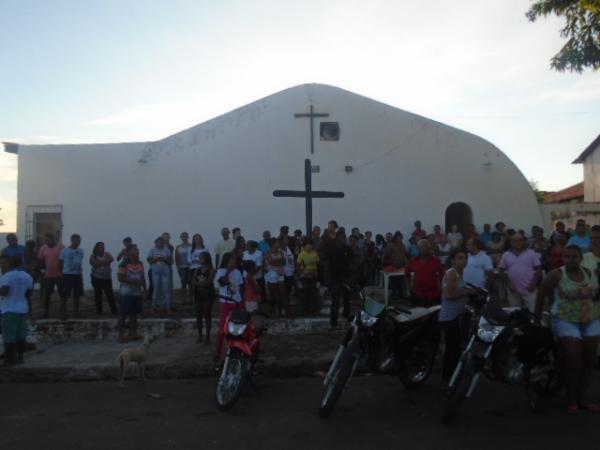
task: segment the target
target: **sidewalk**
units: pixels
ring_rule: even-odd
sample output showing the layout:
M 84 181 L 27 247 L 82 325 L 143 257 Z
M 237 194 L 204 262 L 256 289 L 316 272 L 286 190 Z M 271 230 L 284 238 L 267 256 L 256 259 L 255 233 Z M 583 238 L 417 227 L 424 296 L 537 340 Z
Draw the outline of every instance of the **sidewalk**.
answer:
M 25 354 L 25 364 L 10 368 L 0 368 L 0 382 L 49 382 L 72 381 L 95 381 L 116 379 L 118 371 L 115 359 L 124 348 L 139 346 L 141 342 L 121 344 L 113 340 L 95 340 L 52 344 L 48 343 L 39 345 L 36 350 Z M 343 336 L 341 332 L 297 335 L 263 335 L 263 349 L 260 359 L 265 361 L 258 369 L 267 376 L 278 377 L 293 377 L 308 376 L 327 369 Z M 147 377 L 151 379 L 176 379 L 215 376 L 212 360 L 214 352 L 214 339 L 210 345 L 198 344 L 195 338 L 182 336 L 183 337 L 158 338 L 153 344 L 149 351 L 146 367 Z M 128 377 L 135 377 L 137 373 L 134 363 L 128 372 Z

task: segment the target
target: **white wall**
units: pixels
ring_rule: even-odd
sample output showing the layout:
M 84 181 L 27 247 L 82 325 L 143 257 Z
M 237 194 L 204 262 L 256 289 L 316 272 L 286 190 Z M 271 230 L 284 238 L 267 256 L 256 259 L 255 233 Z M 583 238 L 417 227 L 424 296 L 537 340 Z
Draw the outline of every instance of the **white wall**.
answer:
M 19 148 L 18 218 L 21 237 L 24 231 L 26 205 L 63 204 L 64 238 L 75 232 L 81 233 L 87 254 L 96 240 L 103 240 L 114 254 L 119 251 L 121 238 L 130 234 L 145 252 L 151 247 L 154 237 L 166 230 L 176 237 L 180 231 L 200 232 L 212 249 L 222 226 L 240 226 L 246 238 L 258 239 L 265 228 L 274 232 L 283 224 L 304 230 L 304 200 L 275 198 L 271 195 L 274 189 L 304 189 L 303 160 L 308 157 L 320 167 L 320 173 L 313 175 L 313 190 L 344 190 L 345 199 L 314 200 L 314 223 L 323 226 L 333 217 L 348 229 L 355 226 L 378 233 L 399 229 L 408 233 L 415 219 L 421 219 L 428 230 L 436 224 L 444 225 L 445 208 L 451 203 L 461 201 L 472 206 L 474 222 L 479 225 L 502 220 L 513 227 L 529 229 L 530 225 L 542 223 L 540 212 L 527 180 L 503 153 L 481 138 L 333 87 L 321 85 L 303 85 L 286 90 L 155 143 L 65 146 L 23 146 Z M 320 142 L 318 136 L 318 121 L 315 121 L 315 155 L 310 155 L 308 119 L 294 119 L 294 113 L 307 112 L 311 101 L 317 112 L 329 112 L 328 121 L 338 121 L 341 129 L 340 142 Z M 343 169 L 347 165 L 355 167 L 350 174 Z

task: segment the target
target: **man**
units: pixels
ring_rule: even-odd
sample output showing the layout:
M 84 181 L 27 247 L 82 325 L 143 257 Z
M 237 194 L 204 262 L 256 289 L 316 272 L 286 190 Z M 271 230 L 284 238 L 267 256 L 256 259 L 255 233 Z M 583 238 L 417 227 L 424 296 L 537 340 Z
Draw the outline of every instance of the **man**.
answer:
M 555 239 L 557 235 L 561 235 L 565 237 L 565 241 L 566 241 L 570 238 L 570 234 L 566 231 L 566 228 L 564 222 L 560 221 L 556 221 L 555 223 L 555 227 L 550 237 L 550 241 L 553 245 L 555 243 Z
M 138 333 L 137 318 L 142 311 L 143 297 L 143 292 L 146 286 L 143 263 L 139 260 L 139 250 L 136 246 L 132 246 L 129 250 L 128 258 L 123 260 L 119 266 L 118 271 L 118 279 L 120 283 L 120 299 L 118 329 L 118 338 L 119 342 L 125 342 L 124 331 L 125 318 L 129 317 L 130 321 L 129 326 L 129 339 L 139 339 Z
M 422 239 L 426 239 L 427 235 L 426 231 L 422 229 L 422 224 L 420 220 L 416 220 L 414 224 L 415 229 L 413 231 L 411 237 L 414 238 L 415 242 L 419 242 Z
M 480 239 L 483 243 L 486 246 L 492 239 L 491 225 L 489 224 L 484 224 L 483 228 L 483 232 L 480 235 Z
M 17 255 L 24 259 L 25 253 L 25 247 L 18 244 L 18 240 L 16 234 L 10 233 L 6 236 L 6 240 L 9 246 L 4 247 L 0 253 L 0 258 L 8 260 L 11 257 Z
M 130 250 L 133 245 L 132 238 L 130 237 L 125 237 L 122 242 L 124 247 L 123 248 L 119 253 L 117 256 L 117 261 L 120 262 L 127 259 L 129 250 Z
M 348 240 L 351 251 L 348 271 L 349 273 L 349 278 L 352 282 L 353 285 L 363 286 L 364 273 L 365 269 L 364 265 L 365 263 L 365 257 L 364 253 L 362 249 L 359 245 L 357 236 L 352 233 Z
M 337 329 L 340 302 L 340 298 L 343 297 L 343 317 L 348 318 L 350 314 L 350 305 L 351 293 L 343 285 L 349 279 L 349 267 L 352 256 L 352 251 L 346 243 L 346 237 L 344 233 L 338 231 L 336 238 L 330 241 L 324 248 L 325 255 L 328 266 L 328 286 L 331 296 L 330 319 L 331 330 Z M 332 226 L 328 227 L 330 231 L 334 224 L 330 222 Z
M 79 310 L 80 302 L 80 298 L 83 294 L 82 262 L 84 255 L 83 250 L 80 248 L 81 238 L 78 234 L 73 234 L 70 239 L 70 246 L 62 250 L 59 257 L 61 270 L 63 275 L 62 280 L 62 286 L 63 292 L 61 300 L 61 320 L 66 320 L 66 301 L 73 295 L 73 317 L 77 318 L 81 317 Z
M 232 229 L 232 239 L 235 241 L 240 237 L 242 236 L 241 229 L 242 228 L 236 227 Z
M 430 236 L 430 241 L 432 241 L 437 245 L 444 244 L 446 241 L 446 237 L 445 233 L 442 232 L 441 229 L 440 225 L 435 225 L 434 227 L 434 231 Z
M 45 268 L 44 276 L 42 284 L 44 295 L 44 318 L 48 318 L 51 296 L 56 287 L 62 302 L 62 275 L 59 257 L 64 247 L 61 243 L 57 243 L 53 234 L 49 232 L 45 237 L 45 244 L 39 249 L 38 258 L 43 264 Z
M 286 238 L 289 237 L 289 227 L 287 226 L 281 226 L 280 229 L 280 233 L 279 237 L 285 236 Z
M 5 359 L 4 365 L 8 367 L 17 364 L 22 364 L 28 330 L 26 319 L 31 310 L 31 296 L 33 288 L 33 279 L 27 272 L 22 269 L 23 260 L 20 255 L 16 254 L 8 258 L 8 267 L 9 271 L 0 278 L 0 296 L 5 297 L 0 306 Z
M 582 252 L 585 254 L 589 250 L 590 244 L 590 237 L 587 232 L 586 222 L 581 219 L 577 221 L 575 231 L 569 240 L 567 245 L 575 245 L 581 248 Z
M 314 226 L 312 230 L 312 234 L 313 248 L 317 248 L 321 238 L 321 228 L 318 226 Z
M 189 234 L 183 231 L 180 235 L 181 242 L 175 249 L 175 262 L 178 274 L 180 278 L 182 295 L 184 299 L 189 296 L 190 303 L 192 300 L 191 277 L 189 266 L 190 265 L 189 258 L 191 248 L 191 244 L 189 242 Z
M 471 239 L 467 242 L 468 260 L 463 273 L 463 277 L 464 281 L 482 289 L 490 289 L 492 283 L 492 279 L 494 268 L 493 263 L 491 259 L 484 250 L 485 248 L 483 241 L 476 239 Z
M 439 305 L 441 301 L 441 283 L 444 273 L 444 269 L 439 259 L 433 253 L 431 243 L 426 239 L 421 239 L 417 244 L 420 254 L 410 259 L 405 272 L 407 276 L 412 276 L 412 302 L 414 306 L 425 307 L 429 307 Z
M 265 230 L 262 235 L 263 239 L 263 240 L 258 243 L 258 250 L 260 250 L 263 254 L 270 250 L 270 246 L 269 242 L 271 238 L 271 233 L 267 230 Z
M 590 243 L 589 252 L 585 254 L 582 261 L 581 266 L 586 268 L 593 274 L 597 276 L 599 272 L 600 256 L 600 225 L 595 225 L 591 227 L 590 234 Z
M 235 249 L 236 241 L 230 238 L 230 233 L 229 228 L 225 227 L 221 229 L 222 240 L 217 243 L 215 247 L 215 267 L 220 267 L 220 264 L 223 254 L 232 252 Z
M 527 243 L 526 238 L 522 234 L 516 233 L 511 238 L 511 249 L 503 254 L 498 266 L 502 273 L 508 284 L 508 292 L 507 299 L 512 306 L 521 307 L 525 306 L 534 313 L 537 287 L 542 275 L 540 258 L 533 250 L 527 248 Z

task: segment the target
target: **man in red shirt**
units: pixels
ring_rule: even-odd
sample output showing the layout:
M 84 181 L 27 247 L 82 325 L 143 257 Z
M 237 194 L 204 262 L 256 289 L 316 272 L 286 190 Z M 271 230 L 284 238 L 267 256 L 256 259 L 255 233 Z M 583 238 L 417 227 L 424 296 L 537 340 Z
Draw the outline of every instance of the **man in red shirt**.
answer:
M 61 316 L 64 316 L 64 310 L 66 306 L 66 299 L 63 298 L 62 279 L 62 271 L 59 258 L 64 246 L 59 242 L 57 243 L 55 237 L 52 233 L 48 233 L 45 237 L 45 244 L 39 249 L 38 258 L 44 266 L 45 270 L 42 285 L 44 293 L 44 318 L 48 318 L 51 296 L 56 286 L 56 288 L 61 299 Z
M 413 306 L 429 307 L 439 305 L 441 301 L 441 283 L 444 273 L 444 269 L 438 257 L 434 256 L 430 241 L 423 239 L 417 243 L 420 251 L 420 255 L 414 257 L 410 260 L 406 269 L 406 274 L 412 274 L 412 299 Z

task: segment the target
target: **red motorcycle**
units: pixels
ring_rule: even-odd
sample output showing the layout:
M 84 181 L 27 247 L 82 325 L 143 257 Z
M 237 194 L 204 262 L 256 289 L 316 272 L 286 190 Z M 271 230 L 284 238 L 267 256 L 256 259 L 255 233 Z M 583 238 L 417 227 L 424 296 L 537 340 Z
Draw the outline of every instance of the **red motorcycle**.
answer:
M 246 382 L 250 379 L 254 371 L 254 367 L 257 361 L 260 348 L 260 336 L 265 330 L 264 326 L 260 330 L 256 330 L 252 315 L 265 315 L 257 311 L 250 313 L 242 309 L 237 309 L 231 312 L 224 325 L 224 331 L 228 349 L 217 381 L 215 395 L 217 406 L 220 410 L 226 411 L 230 409 L 238 399 Z

